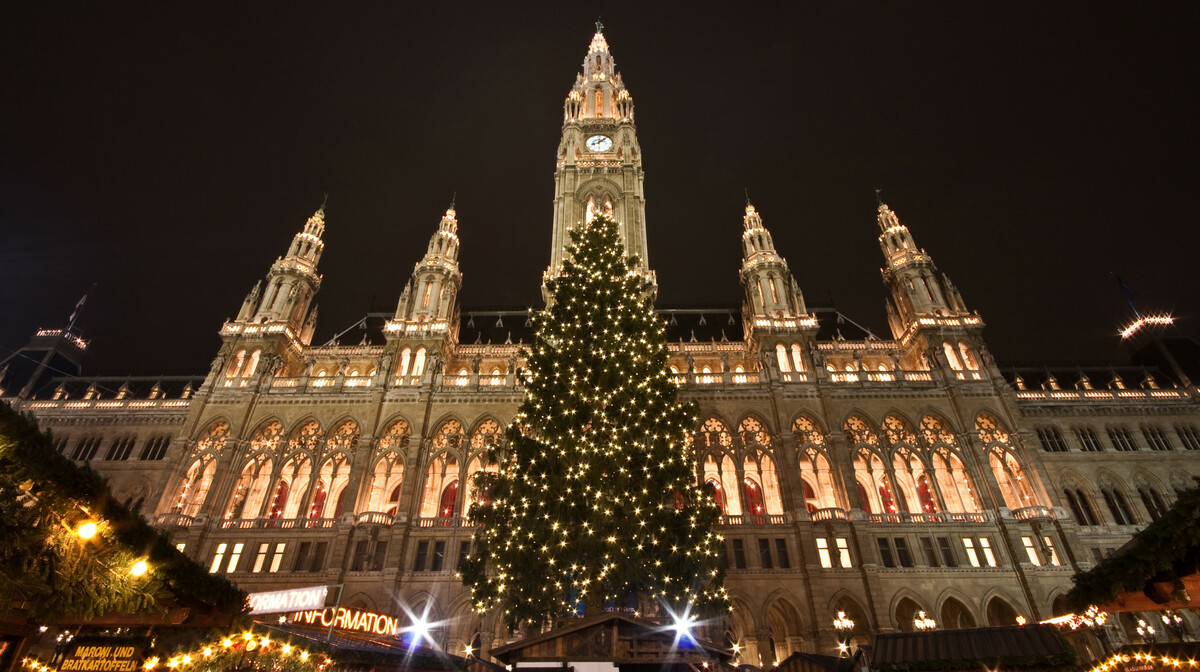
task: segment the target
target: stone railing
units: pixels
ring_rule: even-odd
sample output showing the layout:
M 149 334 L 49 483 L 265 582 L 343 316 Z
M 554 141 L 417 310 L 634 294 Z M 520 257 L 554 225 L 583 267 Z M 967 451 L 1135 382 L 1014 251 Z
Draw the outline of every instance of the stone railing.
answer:
M 1127 389 L 1123 390 L 1020 390 L 1015 393 L 1019 400 L 1058 401 L 1105 401 L 1139 399 L 1168 400 L 1185 402 L 1189 400 L 1189 396 L 1185 390 L 1172 389 L 1140 389 L 1134 390 Z
M 848 513 L 843 509 L 835 507 L 823 508 L 813 510 L 810 514 L 811 521 L 817 522 L 835 520 L 848 520 Z
M 873 513 L 867 514 L 868 521 L 874 523 L 907 524 L 954 523 L 987 523 L 987 516 L 983 513 L 973 513 L 941 512 L 939 513 L 891 513 L 881 514 Z
M 335 527 L 338 519 L 330 518 L 293 518 L 289 519 L 273 518 L 255 518 L 253 519 L 232 519 L 220 521 L 220 529 L 322 529 Z
M 721 517 L 720 524 L 725 525 L 782 525 L 787 523 L 786 518 L 783 514 L 777 515 L 770 514 L 766 515 L 724 515 Z
M 64 409 L 77 410 L 88 409 L 105 410 L 156 409 L 182 409 L 190 406 L 191 400 L 175 398 L 171 399 L 137 399 L 133 398 L 123 399 L 111 399 L 71 400 L 40 400 L 28 402 L 23 408 L 40 410 L 51 409 Z
M 372 511 L 358 514 L 355 518 L 355 524 L 367 524 L 390 525 L 394 524 L 394 516 L 384 512 L 376 512 Z
M 473 526 L 471 523 L 467 522 L 465 516 L 455 515 L 457 516 L 437 517 L 419 517 L 414 519 L 414 523 L 417 528 L 459 527 Z
M 1050 507 L 1036 505 L 1015 509 L 1011 511 L 1013 517 L 1017 520 L 1025 521 L 1040 520 L 1055 520 L 1055 515 L 1053 511 Z
M 189 527 L 194 523 L 195 519 L 191 516 L 180 513 L 164 513 L 157 516 L 154 521 L 155 527 Z

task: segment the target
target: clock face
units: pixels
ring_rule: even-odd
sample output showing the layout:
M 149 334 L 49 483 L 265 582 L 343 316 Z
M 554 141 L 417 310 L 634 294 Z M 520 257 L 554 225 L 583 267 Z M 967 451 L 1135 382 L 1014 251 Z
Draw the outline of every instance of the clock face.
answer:
M 588 138 L 585 143 L 587 149 L 593 152 L 601 152 L 609 150 L 613 145 L 611 138 L 603 135 L 596 135 Z

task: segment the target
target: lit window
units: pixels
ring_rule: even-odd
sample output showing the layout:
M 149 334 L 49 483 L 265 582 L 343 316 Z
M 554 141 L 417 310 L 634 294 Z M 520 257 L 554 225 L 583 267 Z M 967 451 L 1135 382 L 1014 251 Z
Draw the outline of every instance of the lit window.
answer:
M 979 559 L 972 539 L 968 537 L 963 537 L 962 541 L 971 565 L 974 567 L 980 567 Z
M 595 116 L 598 117 L 602 116 L 603 101 L 603 97 L 602 90 L 598 87 L 595 91 Z
M 827 538 L 817 538 L 816 541 L 820 563 L 823 568 L 832 568 L 832 562 Z
M 948 342 L 944 342 L 944 352 L 950 366 L 956 371 L 962 371 L 962 366 L 959 361 L 954 347 Z
M 852 564 L 847 539 L 839 537 L 835 539 L 836 545 L 838 551 L 841 568 L 851 568 Z
M 270 543 L 260 543 L 257 552 L 252 571 L 255 573 L 259 573 L 263 570 L 270 546 Z
M 1043 540 L 1045 544 L 1045 547 L 1050 559 L 1050 564 L 1054 566 L 1060 566 L 1061 562 L 1058 556 L 1051 536 L 1043 536 Z
M 217 549 L 214 555 L 212 563 L 210 567 L 210 573 L 215 573 L 219 571 L 227 546 L 224 542 L 217 546 Z
M 1022 536 L 1022 543 L 1030 563 L 1036 566 L 1041 566 L 1041 561 L 1037 553 L 1032 537 L 1026 536 Z
M 777 344 L 776 349 L 778 363 L 780 371 L 785 373 L 790 371 L 790 368 L 788 354 L 786 347 L 782 344 Z
M 987 566 L 992 567 L 996 567 L 997 563 L 990 544 L 990 539 L 986 537 L 979 538 L 979 544 L 983 552 L 986 559 Z
M 425 287 L 425 291 L 423 296 L 422 307 L 426 309 L 429 305 L 430 299 L 431 297 L 432 285 L 427 282 Z
M 242 543 L 235 543 L 225 572 L 231 573 L 236 571 L 238 563 L 244 544 Z
M 271 562 L 269 572 L 276 573 L 279 569 L 281 565 L 286 545 L 285 543 L 276 543 L 275 552 Z
M 176 549 L 181 553 L 183 553 L 186 547 L 186 543 L 180 543 L 176 544 Z

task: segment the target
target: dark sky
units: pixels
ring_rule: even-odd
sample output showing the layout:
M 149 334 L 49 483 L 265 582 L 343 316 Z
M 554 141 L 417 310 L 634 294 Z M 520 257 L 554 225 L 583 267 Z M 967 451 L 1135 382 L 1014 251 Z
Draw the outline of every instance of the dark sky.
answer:
M 1144 309 L 1172 309 L 1192 335 L 1200 310 L 1195 271 L 1199 238 L 1192 210 L 1200 177 L 1198 18 L 1194 3 L 834 3 L 767 10 L 754 3 L 552 3 L 545 10 L 512 3 L 23 3 L 5 8 L 0 53 L 0 348 L 18 348 L 37 327 L 62 326 L 83 291 L 98 284 L 78 325 L 95 341 L 87 366 L 92 373 L 203 373 L 218 347 L 217 330 L 329 191 L 319 342 L 373 309 L 390 311 L 453 192 L 457 191 L 466 307 L 536 305 L 550 242 L 554 163 L 564 99 L 585 55 L 599 6 L 618 68 L 633 95 L 644 158 L 651 265 L 658 271 L 661 305 L 736 304 L 743 187 L 747 187 L 811 305 L 829 303 L 881 334 L 886 332 L 872 189 L 876 186 L 988 325 L 986 337 L 997 358 L 1010 362 L 1119 359 L 1117 327 L 1130 313 L 1109 273 L 1116 271 L 1139 292 Z

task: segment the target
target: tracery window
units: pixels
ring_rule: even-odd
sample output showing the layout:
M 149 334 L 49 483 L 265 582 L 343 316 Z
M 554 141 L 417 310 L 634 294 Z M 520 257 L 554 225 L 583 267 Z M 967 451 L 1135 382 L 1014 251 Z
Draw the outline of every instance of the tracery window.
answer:
M 456 449 L 461 448 L 463 437 L 463 430 L 461 424 L 456 420 L 451 419 L 444 421 L 435 434 L 432 443 L 434 448 L 439 450 L 447 448 Z
M 883 459 L 879 452 L 879 436 L 865 418 L 853 414 L 844 423 L 843 430 L 851 443 L 854 456 L 853 465 L 861 503 L 867 513 L 898 513 L 890 476 Z
M 427 471 L 420 515 L 425 518 L 449 517 L 457 514 L 457 486 L 460 476 L 460 466 L 457 458 L 447 452 L 442 452 L 432 459 Z M 446 494 L 449 490 L 451 494 L 450 507 L 447 512 Z
M 811 512 L 819 508 L 833 508 L 841 506 L 834 484 L 834 480 L 825 447 L 826 439 L 812 418 L 801 415 L 794 420 L 792 428 L 794 444 L 796 445 L 801 478 L 805 486 L 805 506 Z
M 200 513 L 212 483 L 216 468 L 216 460 L 211 454 L 205 453 L 190 465 L 179 490 L 179 497 L 176 504 L 173 508 L 173 512 L 193 517 Z
M 234 490 L 230 505 L 225 515 L 226 519 L 253 519 L 260 515 L 263 502 L 271 481 L 274 462 L 269 452 L 256 452 L 246 461 Z
M 756 451 L 746 454 L 743 466 L 745 476 L 743 481 L 747 513 L 753 515 L 782 515 L 783 511 L 776 470 L 771 456 L 764 451 Z
M 725 453 L 710 454 L 704 457 L 702 480 L 713 485 L 714 489 L 714 498 L 724 514 L 732 516 L 738 516 L 742 514 L 742 510 L 739 492 L 737 471 L 733 461 L 729 454 Z
M 297 451 L 305 451 L 311 454 L 316 455 L 322 436 L 320 424 L 316 420 L 311 420 L 294 429 L 290 435 L 288 441 L 288 452 L 293 453 Z
M 397 512 L 403 479 L 404 465 L 404 454 L 410 442 L 411 431 L 408 422 L 399 418 L 387 428 L 378 442 L 377 449 L 379 456 L 373 467 L 371 485 L 366 498 L 365 511 L 384 512 L 394 516 Z
M 702 450 L 707 450 L 712 448 L 731 449 L 732 445 L 732 437 L 727 426 L 721 420 L 714 418 L 709 418 L 702 425 L 698 434 L 699 442 L 699 448 Z
M 893 481 L 895 488 L 891 495 L 900 499 L 899 504 L 903 511 L 914 512 L 935 513 L 938 508 L 925 473 L 925 464 L 916 452 L 916 435 L 906 421 L 896 415 L 892 414 L 885 417 L 883 427 L 885 436 L 893 452 L 891 461 Z
M 194 450 L 195 453 L 206 452 L 217 454 L 221 453 L 227 443 L 229 431 L 229 423 L 219 420 L 211 423 L 197 440 Z
M 932 415 L 925 415 L 920 422 L 919 431 L 924 442 L 930 449 L 930 459 L 937 492 L 940 496 L 944 510 L 951 512 L 979 512 L 980 508 L 975 496 L 972 480 L 959 454 L 959 448 L 954 433 L 948 429 L 940 419 Z
M 760 421 L 752 417 L 747 417 L 739 424 L 739 435 L 745 448 L 758 448 L 769 450 L 771 446 L 771 436 Z
M 301 509 L 305 497 L 312 480 L 312 459 L 307 453 L 299 452 L 292 455 L 284 464 L 277 482 L 276 492 L 272 502 L 268 509 L 268 518 L 277 518 L 292 519 L 301 517 Z
M 976 420 L 976 429 L 981 441 L 989 451 L 989 460 L 1006 506 L 1011 510 L 1037 504 L 1032 487 L 1025 476 L 1025 469 L 1016 455 L 1008 432 L 995 417 L 987 413 L 981 413 Z
M 465 488 L 465 496 L 462 511 L 468 514 L 473 503 L 480 500 L 486 503 L 490 500 L 485 493 L 479 493 L 474 483 L 475 475 L 483 470 L 492 473 L 499 473 L 499 464 L 489 452 L 501 446 L 502 436 L 503 431 L 498 422 L 492 419 L 486 419 L 478 425 L 472 433 L 469 444 L 473 456 L 467 470 L 468 482 Z
M 595 116 L 598 117 L 602 116 L 603 101 L 603 97 L 601 88 L 597 87 L 595 90 Z
M 344 499 L 349 479 L 350 459 L 358 439 L 359 431 L 357 423 L 352 420 L 346 420 L 338 425 L 330 434 L 326 441 L 325 455 L 308 509 L 308 518 L 337 518 L 344 512 Z

